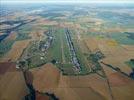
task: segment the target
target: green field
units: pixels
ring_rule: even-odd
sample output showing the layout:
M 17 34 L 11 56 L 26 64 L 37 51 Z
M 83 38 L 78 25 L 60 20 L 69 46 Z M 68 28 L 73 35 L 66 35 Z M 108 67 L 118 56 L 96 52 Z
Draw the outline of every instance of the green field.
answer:
M 50 46 L 46 51 L 47 52 L 44 52 L 39 49 L 40 43 L 40 41 L 35 41 L 31 42 L 27 49 L 25 51 L 22 57 L 20 58 L 22 59 L 26 57 L 28 57 L 24 60 L 28 60 L 28 67 L 31 68 L 38 67 L 44 64 L 48 63 L 52 63 L 56 65 L 64 75 L 85 75 L 89 74 L 91 70 L 90 70 L 89 66 L 85 60 L 88 59 L 90 64 L 90 60 L 94 65 L 95 63 L 96 68 L 99 69 L 99 64 L 92 60 L 95 58 L 91 57 L 89 58 L 91 59 L 86 58 L 89 56 L 83 54 L 81 50 L 80 46 L 77 39 L 76 32 L 75 32 L 72 30 L 70 34 L 72 38 L 72 40 L 76 53 L 78 59 L 80 63 L 81 71 L 79 73 L 75 70 L 75 66 L 72 64 L 71 59 L 71 54 L 69 48 L 68 43 L 66 38 L 65 29 L 61 28 L 56 28 L 54 29 L 53 30 L 51 26 L 52 31 L 51 34 L 53 38 L 52 44 Z M 46 38 L 45 37 L 43 38 L 42 36 L 42 43 L 44 43 L 46 42 Z
M 13 44 L 14 44 L 15 40 L 10 40 L 6 41 L 8 40 L 3 40 L 0 44 L 0 57 L 3 57 L 4 55 L 5 54 L 11 49 Z
M 64 74 L 73 74 L 74 72 L 72 66 L 73 66 L 71 62 L 71 58 L 69 49 L 67 43 L 67 41 L 65 35 L 64 29 L 58 29 L 60 28 L 56 29 L 54 33 L 52 33 L 54 38 L 53 42 L 51 46 L 48 50 L 47 55 L 46 53 L 47 61 L 48 62 L 52 62 L 50 61 L 54 60 L 56 61 L 56 65 L 63 73 Z
M 74 70 L 74 66 L 71 61 L 71 57 L 69 47 L 67 43 L 66 35 L 65 34 L 65 30 L 61 28 L 57 28 L 52 34 L 52 35 L 54 38 L 54 39 L 51 46 L 50 47 L 47 51 L 46 55 L 45 55 L 47 59 L 46 58 L 46 62 L 49 62 L 56 61 L 55 65 L 61 70 L 63 74 L 68 75 L 75 75 L 79 74 L 84 75 L 89 73 L 89 69 L 88 69 L 86 64 L 85 62 L 84 53 L 83 55 L 80 49 L 76 39 L 74 39 L 75 35 L 76 34 L 72 34 L 73 41 L 76 51 L 77 56 L 81 64 L 81 71 L 82 72 L 78 73 Z
M 26 62 L 28 62 L 28 68 L 31 68 L 38 67 L 46 63 L 45 57 L 43 55 L 45 54 L 43 52 L 39 50 L 39 41 L 32 41 L 30 44 L 25 50 L 23 54 L 19 60 L 20 60 L 20 61 L 25 59 Z

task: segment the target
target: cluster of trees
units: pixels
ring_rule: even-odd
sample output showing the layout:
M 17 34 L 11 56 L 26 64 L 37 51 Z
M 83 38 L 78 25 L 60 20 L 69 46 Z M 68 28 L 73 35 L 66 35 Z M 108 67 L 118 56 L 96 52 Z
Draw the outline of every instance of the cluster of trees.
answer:
M 0 57 L 4 55 L 4 54 L 10 50 L 14 42 L 14 40 L 6 41 L 2 40 L 4 41 L 1 41 L 0 46 Z
M 130 73 L 130 77 L 134 79 L 134 66 L 132 69 L 132 72 Z M 134 65 L 134 59 L 130 59 L 130 61 L 132 65 L 133 67 Z
M 93 53 L 88 56 L 88 60 L 89 60 L 93 63 L 94 67 L 93 71 L 94 70 L 95 71 L 96 70 L 100 70 L 101 68 L 101 64 L 100 66 L 99 59 L 100 61 L 103 57 L 104 59 L 104 53 L 103 55 L 101 51 L 96 51 L 98 52 Z
M 18 33 L 16 40 L 18 41 L 19 40 L 31 39 L 31 38 L 28 33 Z
M 134 78 L 134 67 L 133 70 L 130 74 L 130 76 L 133 80 Z

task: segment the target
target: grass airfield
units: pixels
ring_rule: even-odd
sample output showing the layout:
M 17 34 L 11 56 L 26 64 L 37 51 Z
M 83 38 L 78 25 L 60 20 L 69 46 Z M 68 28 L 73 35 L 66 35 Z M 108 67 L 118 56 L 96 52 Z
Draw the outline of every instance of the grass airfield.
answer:
M 134 98 L 133 94 L 134 90 L 134 77 L 130 75 L 134 72 L 134 61 L 133 63 L 134 55 L 134 19 L 134 15 L 130 12 L 134 11 L 134 7 L 127 5 L 126 8 L 121 6 L 117 6 L 108 7 L 104 5 L 97 5 L 93 6 L 83 5 L 46 5 L 44 6 L 39 4 L 36 8 L 34 5 L 30 7 L 26 7 L 20 6 L 17 12 L 15 9 L 10 10 L 10 6 L 4 6 L 8 13 L 5 18 L 4 12 L 0 18 L 0 62 L 15 62 L 17 67 L 18 66 L 23 69 L 31 72 L 33 77 L 33 85 L 36 91 L 43 93 L 53 93 L 61 100 L 85 100 L 89 99 L 96 100 L 133 100 Z M 18 13 L 21 11 L 23 13 Z

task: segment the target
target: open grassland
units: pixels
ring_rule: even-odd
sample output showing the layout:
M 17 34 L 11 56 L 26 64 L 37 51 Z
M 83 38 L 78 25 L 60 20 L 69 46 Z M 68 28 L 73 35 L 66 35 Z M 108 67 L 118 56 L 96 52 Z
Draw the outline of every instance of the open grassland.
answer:
M 63 34 L 61 30 L 56 30 L 56 31 L 52 33 L 52 35 L 54 38 L 52 45 L 48 50 L 47 54 L 48 56 L 47 55 L 48 59 L 47 57 L 48 61 L 52 61 L 54 58 L 57 62 L 61 63 L 62 62 L 62 58 L 61 45 L 61 40 L 60 35 Z

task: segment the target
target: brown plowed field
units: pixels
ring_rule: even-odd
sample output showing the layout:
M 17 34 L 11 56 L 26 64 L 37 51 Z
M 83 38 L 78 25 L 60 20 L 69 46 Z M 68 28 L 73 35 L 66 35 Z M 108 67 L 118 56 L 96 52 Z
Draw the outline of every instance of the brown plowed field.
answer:
M 33 76 L 33 85 L 37 91 L 38 90 L 40 92 L 46 92 L 53 93 L 61 100 L 85 100 L 89 99 L 94 100 L 102 100 L 109 99 L 110 97 L 108 87 L 105 80 L 99 76 L 95 74 L 84 76 L 63 76 L 55 66 L 51 64 L 47 64 L 39 68 L 35 68 L 30 70 L 32 72 Z
M 21 71 L 17 71 L 15 68 L 15 64 L 13 63 L 1 63 L 0 66 L 0 70 L 3 70 L 1 71 L 0 72 L 0 100 L 21 100 L 22 98 L 28 94 L 28 90 L 26 84 L 25 85 L 25 80 L 22 72 Z M 5 68 L 5 72 L 4 70 Z
M 114 97 L 115 100 L 134 100 L 134 94 L 133 96 L 134 90 L 134 80 L 131 79 L 126 76 L 125 76 L 122 74 L 118 72 L 114 71 L 110 68 L 104 65 L 103 64 L 103 68 L 109 81 L 111 89 L 112 89 L 112 93 Z

